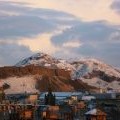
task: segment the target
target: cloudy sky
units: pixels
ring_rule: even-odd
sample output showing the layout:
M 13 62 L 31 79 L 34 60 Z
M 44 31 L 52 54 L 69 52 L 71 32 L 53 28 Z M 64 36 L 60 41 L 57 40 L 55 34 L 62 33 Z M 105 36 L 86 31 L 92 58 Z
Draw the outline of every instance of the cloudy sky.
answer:
M 40 51 L 47 53 L 56 57 L 70 59 L 68 58 L 73 58 L 90 57 L 99 59 L 107 63 L 116 67 L 120 68 L 120 0 L 6 0 L 2 1 L 0 0 L 0 66 L 13 65 L 22 59 Z

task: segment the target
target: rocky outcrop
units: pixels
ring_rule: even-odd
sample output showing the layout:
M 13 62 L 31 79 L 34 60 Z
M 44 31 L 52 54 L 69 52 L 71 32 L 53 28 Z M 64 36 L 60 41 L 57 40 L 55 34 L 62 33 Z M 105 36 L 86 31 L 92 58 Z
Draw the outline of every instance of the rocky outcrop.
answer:
M 55 76 L 62 76 L 67 78 L 70 79 L 70 75 L 69 71 L 65 71 L 64 69 L 52 69 L 39 66 L 29 65 L 28 66 L 22 67 L 1 67 L 0 70 L 0 79 L 4 79 L 8 77 L 20 76 L 18 77 L 20 77 L 28 75 L 40 75 Z
M 91 79 L 97 77 L 95 78 L 99 78 L 107 82 L 120 81 L 120 78 L 118 77 L 108 75 L 104 72 L 99 70 L 100 71 L 93 70 L 92 72 L 87 74 L 87 75 L 84 76 L 85 79 Z
M 59 91 L 57 92 L 61 91 L 63 92 L 74 91 L 94 91 L 94 92 L 98 90 L 96 87 L 89 86 L 89 85 L 85 83 L 80 80 L 77 80 L 73 81 L 70 79 L 69 79 L 62 77 L 54 76 L 49 78 L 49 77 L 45 75 L 43 76 L 41 77 L 43 78 L 39 77 L 36 78 L 37 82 L 37 89 L 39 89 L 41 91 L 47 91 L 49 87 L 49 81 L 51 85 L 53 91 Z

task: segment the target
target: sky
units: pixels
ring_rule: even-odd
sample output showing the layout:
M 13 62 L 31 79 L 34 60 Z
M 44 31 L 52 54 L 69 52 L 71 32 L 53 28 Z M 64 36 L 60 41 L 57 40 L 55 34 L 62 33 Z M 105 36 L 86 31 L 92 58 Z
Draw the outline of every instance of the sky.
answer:
M 38 52 L 43 52 L 58 58 L 68 59 L 73 58 L 77 59 L 82 58 L 95 58 L 103 61 L 106 63 L 118 68 L 120 68 L 120 52 L 119 54 L 120 48 L 120 0 L 3 0 L 5 1 L 0 0 L 0 66 L 6 66 L 13 65 L 20 61 L 20 60 Z

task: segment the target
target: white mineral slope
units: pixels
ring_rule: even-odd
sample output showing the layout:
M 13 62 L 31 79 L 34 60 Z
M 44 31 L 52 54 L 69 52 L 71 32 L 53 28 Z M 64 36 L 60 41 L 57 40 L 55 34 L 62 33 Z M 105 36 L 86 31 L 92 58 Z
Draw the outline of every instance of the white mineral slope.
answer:
M 51 68 L 53 64 L 58 63 L 58 60 L 54 58 L 49 55 L 42 53 L 36 53 L 38 54 L 34 54 L 34 55 L 24 59 L 19 62 L 14 66 L 19 67 L 30 65 L 34 64 L 32 65 L 42 66 L 46 66 L 44 65 L 51 66 Z
M 22 60 L 15 65 L 17 67 L 23 67 L 29 65 L 41 66 L 51 68 L 58 68 L 60 69 L 71 70 L 75 68 L 69 63 L 65 60 L 61 59 L 58 59 L 50 56 L 50 55 L 43 53 L 40 52 L 40 53 L 35 54 L 32 56 Z
M 107 87 L 109 83 L 98 78 L 86 79 L 82 78 L 81 80 L 85 83 L 89 84 L 87 85 L 96 86 L 97 88 L 101 87 L 102 88 L 106 88 Z
M 93 71 L 101 71 L 110 76 L 112 76 L 120 78 L 120 71 L 109 65 L 105 64 L 105 63 L 95 59 L 81 59 L 83 60 L 76 61 L 72 63 L 75 68 L 74 72 L 73 70 L 71 75 L 72 79 L 79 79 L 85 75 L 92 72 Z
M 12 94 L 16 93 L 14 94 L 20 93 L 24 93 L 26 91 L 28 93 L 34 93 L 38 92 L 38 89 L 37 91 L 35 87 L 36 83 L 36 80 L 35 82 L 34 76 L 26 76 L 22 77 L 11 77 L 3 80 L 0 80 L 1 81 L 0 84 L 0 85 L 4 85 L 2 84 L 6 83 L 11 86 L 10 87 L 10 88 L 5 90 L 5 93 L 8 94 Z
M 81 80 L 85 83 L 86 83 L 91 86 L 94 86 L 98 88 L 106 89 L 107 91 L 107 88 L 111 88 L 116 91 L 119 92 L 120 92 L 120 81 L 107 82 L 102 80 L 98 78 L 86 79 L 82 78 Z

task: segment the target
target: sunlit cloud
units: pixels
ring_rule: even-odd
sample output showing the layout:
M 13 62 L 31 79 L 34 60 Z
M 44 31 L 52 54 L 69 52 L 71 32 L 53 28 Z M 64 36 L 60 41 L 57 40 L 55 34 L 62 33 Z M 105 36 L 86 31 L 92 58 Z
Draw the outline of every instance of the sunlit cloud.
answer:
M 24 3 L 24 2 L 28 4 L 28 5 L 33 7 L 36 8 L 45 8 L 61 11 L 71 14 L 85 21 L 92 21 L 101 20 L 110 22 L 112 24 L 120 24 L 120 20 L 119 22 L 120 16 L 115 13 L 110 7 L 114 0 L 60 0 L 62 1 L 56 0 L 34 0 L 36 1 L 32 0 L 17 0 L 17 2 L 21 2 Z M 9 1 L 14 1 L 16 2 L 15 0 L 11 0 Z
M 52 34 L 45 33 L 41 35 L 36 36 L 38 37 L 31 38 L 27 38 L 19 40 L 18 39 L 18 44 L 21 45 L 25 45 L 23 46 L 29 47 L 29 49 L 33 52 L 37 52 L 41 51 L 49 54 L 53 54 L 59 50 L 59 48 L 53 45 L 50 39 L 51 39 L 52 35 Z
M 63 43 L 63 47 L 76 48 L 80 47 L 80 46 L 83 44 L 79 42 L 81 41 L 71 41 L 69 42 Z

